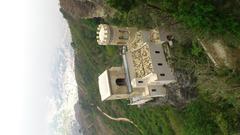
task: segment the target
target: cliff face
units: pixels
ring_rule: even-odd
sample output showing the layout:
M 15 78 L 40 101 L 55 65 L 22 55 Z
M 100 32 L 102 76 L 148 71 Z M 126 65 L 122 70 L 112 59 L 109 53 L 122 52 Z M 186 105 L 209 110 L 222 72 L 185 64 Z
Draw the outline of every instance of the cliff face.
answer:
M 75 19 L 84 18 L 88 18 L 101 17 L 103 18 L 112 14 L 113 13 L 113 9 L 107 6 L 104 2 L 104 0 L 60 0 L 60 4 L 63 10 L 70 15 Z

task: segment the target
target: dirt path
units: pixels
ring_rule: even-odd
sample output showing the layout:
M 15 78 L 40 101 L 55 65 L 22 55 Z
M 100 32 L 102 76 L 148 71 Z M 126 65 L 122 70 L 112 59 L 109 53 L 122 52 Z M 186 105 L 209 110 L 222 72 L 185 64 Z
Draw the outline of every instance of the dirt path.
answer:
M 240 48 L 235 48 L 235 49 L 228 47 L 224 43 L 223 41 L 219 40 L 215 40 L 211 41 L 203 40 L 198 38 L 199 43 L 200 43 L 206 52 L 209 57 L 212 61 L 216 67 L 227 67 L 231 69 L 239 69 L 240 67 Z
M 122 117 L 118 118 L 115 118 L 110 116 L 101 110 L 101 108 L 97 106 L 97 108 L 103 115 L 112 120 L 120 122 L 123 121 L 121 122 L 126 122 L 130 123 L 136 127 L 141 133 L 142 134 L 143 134 L 142 130 L 132 121 L 127 118 L 120 118 Z

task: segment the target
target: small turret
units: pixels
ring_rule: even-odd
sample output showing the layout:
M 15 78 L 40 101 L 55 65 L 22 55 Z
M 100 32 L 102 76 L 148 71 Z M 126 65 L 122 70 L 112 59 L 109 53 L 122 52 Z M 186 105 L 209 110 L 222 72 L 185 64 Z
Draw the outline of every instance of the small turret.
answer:
M 108 25 L 104 24 L 100 24 L 97 29 L 97 38 L 96 36 L 98 44 L 101 45 L 108 45 L 110 42 L 110 35 L 111 37 L 110 27 Z
M 97 41 L 99 45 L 126 45 L 133 41 L 135 36 L 135 32 L 138 30 L 135 28 L 127 28 L 129 27 L 124 28 L 120 28 L 115 26 L 111 26 L 106 24 L 100 24 L 97 29 Z

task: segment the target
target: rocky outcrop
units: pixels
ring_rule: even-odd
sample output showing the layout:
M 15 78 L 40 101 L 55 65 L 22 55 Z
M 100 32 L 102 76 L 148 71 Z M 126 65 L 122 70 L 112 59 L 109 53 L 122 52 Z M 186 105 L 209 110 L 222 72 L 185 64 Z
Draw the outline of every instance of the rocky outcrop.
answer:
M 207 40 L 197 38 L 200 44 L 203 48 L 210 59 L 214 64 L 217 67 L 226 67 L 230 69 L 239 70 L 240 70 L 240 51 L 240 47 L 236 48 L 238 47 L 234 48 L 234 49 L 226 45 L 228 44 L 221 39 L 215 39 Z
M 111 8 L 105 4 L 104 0 L 60 0 L 60 3 L 62 10 L 68 14 L 75 19 L 84 18 L 93 18 L 100 17 L 104 18 L 105 17 L 110 16 L 114 13 L 114 9 Z
M 177 79 L 177 83 L 173 83 L 165 86 L 167 91 L 167 96 L 163 98 L 156 98 L 152 101 L 149 102 L 148 105 L 152 106 L 159 105 L 157 106 L 171 105 L 175 107 L 180 109 L 185 107 L 187 104 L 188 103 L 193 100 L 197 98 L 196 81 L 197 81 L 195 76 L 194 73 L 189 73 L 185 71 L 182 71 L 178 70 L 174 72 Z

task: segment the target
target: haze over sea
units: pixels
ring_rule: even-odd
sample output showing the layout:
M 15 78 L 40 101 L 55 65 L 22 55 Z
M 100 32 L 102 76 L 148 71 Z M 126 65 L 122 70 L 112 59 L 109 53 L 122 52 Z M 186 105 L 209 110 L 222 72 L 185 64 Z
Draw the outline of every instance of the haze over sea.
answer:
M 75 135 L 79 134 L 79 131 L 80 127 L 75 117 L 74 105 L 77 103 L 78 99 L 77 84 L 75 79 L 74 66 L 74 53 L 72 48 L 70 44 L 71 42 L 71 37 L 69 29 L 67 23 L 64 28 L 65 29 L 65 33 L 63 33 L 62 43 L 56 48 L 56 52 L 54 57 L 53 66 L 51 70 L 52 75 L 51 84 L 52 90 L 51 95 L 48 96 L 48 119 L 49 129 L 48 134 L 51 135 L 63 135 L 67 134 L 71 135 Z M 65 19 L 63 21 L 66 23 Z
M 60 38 L 60 44 L 56 48 L 51 69 L 51 77 L 50 81 L 51 85 L 51 91 L 49 96 L 48 94 L 48 119 L 48 135 L 79 135 L 80 126 L 78 122 L 75 117 L 74 105 L 78 102 L 78 95 L 77 82 L 76 84 L 74 69 L 75 71 L 74 62 L 74 52 L 71 46 L 71 40 L 72 42 L 70 30 L 66 21 L 62 16 L 59 10 L 58 13 L 61 19 L 63 24 L 62 30 L 63 28 L 62 38 Z
M 28 92 L 28 110 L 29 114 L 28 118 L 29 130 L 26 131 L 30 135 L 79 135 L 80 126 L 75 117 L 74 105 L 78 102 L 78 93 L 77 84 L 75 79 L 74 66 L 74 52 L 71 46 L 71 35 L 69 27 L 60 10 L 59 1 L 57 0 L 34 0 L 30 5 L 31 10 L 29 10 L 31 21 L 32 28 L 30 30 L 32 36 L 31 41 L 32 46 L 29 47 L 27 51 L 32 65 L 31 64 L 33 70 L 31 74 L 33 82 L 32 91 Z
M 0 113 L 0 119 L 1 135 L 74 135 L 78 134 L 80 127 L 75 117 L 74 106 L 78 100 L 78 91 L 74 71 L 74 53 L 71 47 L 71 34 L 66 21 L 60 11 L 59 0 L 15 0 L 11 1 L 2 1 L 0 8 L 0 14 L 2 18 L 0 22 L 0 38 L 0 59 L 1 63 L 0 78 L 1 83 L 0 88 L 0 104 L 1 108 Z

